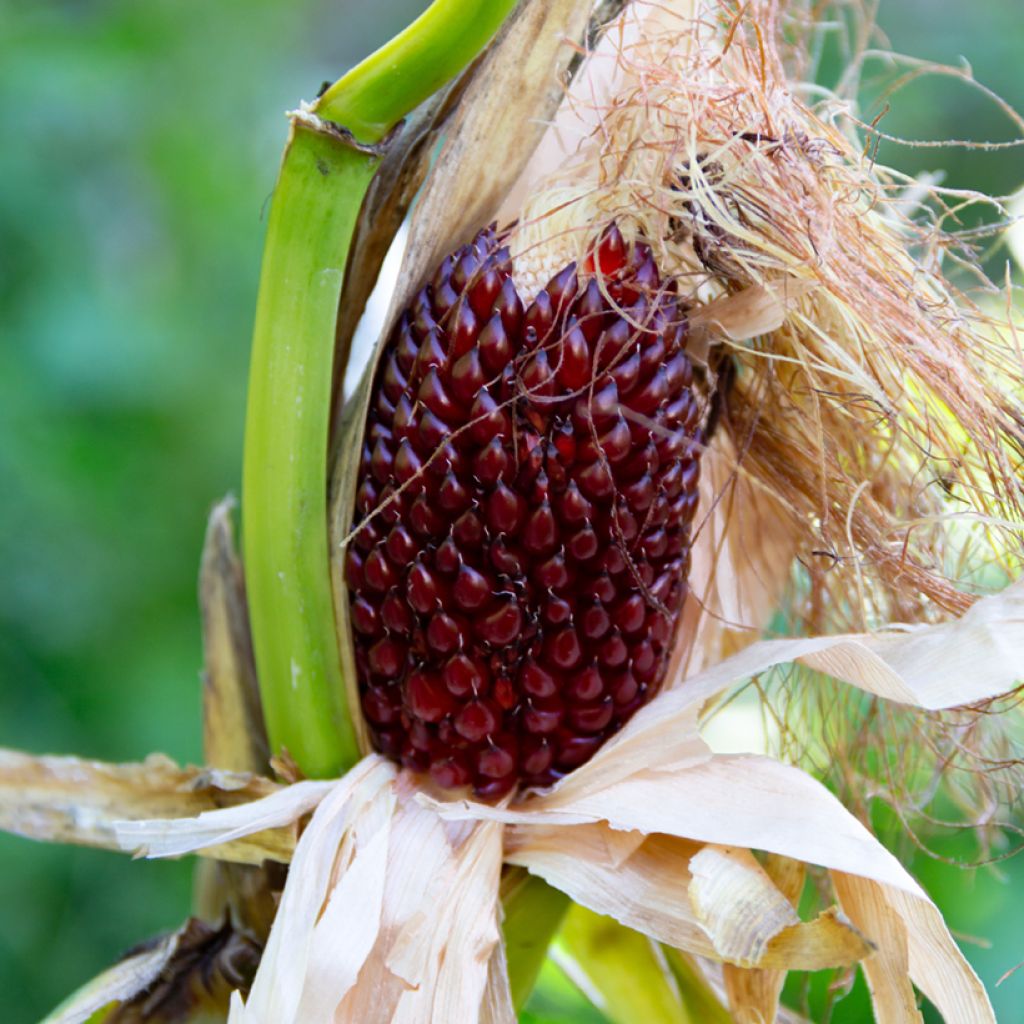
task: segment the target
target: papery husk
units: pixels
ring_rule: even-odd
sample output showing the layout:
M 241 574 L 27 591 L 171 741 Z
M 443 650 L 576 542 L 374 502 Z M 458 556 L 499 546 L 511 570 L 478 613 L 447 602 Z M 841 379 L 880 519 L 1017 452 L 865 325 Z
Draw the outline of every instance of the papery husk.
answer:
M 786 970 L 765 968 L 743 968 L 725 963 L 722 970 L 723 982 L 729 1007 L 736 1024 L 764 1024 L 775 1019 L 779 1008 L 779 1002 L 786 975 Z M 805 865 L 799 861 L 774 855 L 765 855 L 761 865 L 778 889 L 795 909 L 798 905 L 806 874 Z
M 269 766 L 269 746 L 263 719 L 252 646 L 241 562 L 236 551 L 231 517 L 236 503 L 230 498 L 219 502 L 210 513 L 200 567 L 199 592 L 204 658 L 202 681 L 203 754 L 207 765 L 237 772 L 265 773 Z M 198 917 L 211 921 L 221 918 L 227 909 L 234 925 L 252 936 L 256 942 L 265 942 L 276 908 L 275 890 L 283 883 L 271 866 L 236 865 L 225 861 L 206 859 L 196 866 L 193 903 Z
M 417 804 L 391 764 L 373 754 L 339 781 L 317 809 L 296 850 L 290 878 L 259 974 L 246 1002 L 236 994 L 229 1021 L 281 1023 L 330 1020 L 343 1024 L 486 1020 L 498 1024 L 513 1020 L 498 926 L 498 879 L 501 863 L 500 828 L 493 824 L 451 827 Z
M 116 764 L 71 757 L 39 756 L 0 749 L 0 829 L 32 839 L 117 850 L 123 848 L 120 836 L 147 821 L 186 820 L 211 809 L 230 808 L 247 821 L 251 819 L 252 802 L 279 789 L 271 780 L 249 774 L 193 767 L 180 768 L 166 756 L 156 754 L 139 763 Z M 274 831 L 248 830 L 245 840 L 215 849 L 204 849 L 205 855 L 240 863 L 259 863 L 268 858 L 287 859 L 294 844 L 294 816 L 264 826 Z
M 743 470 L 730 437 L 721 432 L 713 438 L 703 456 L 697 522 L 697 534 L 692 547 L 689 589 L 666 673 L 665 688 L 684 685 L 689 676 L 719 661 L 760 638 L 782 601 L 790 582 L 790 568 L 800 544 L 799 532 L 784 512 L 777 497 L 759 486 Z
M 509 1010 L 496 1008 L 497 879 L 501 859 L 524 866 L 570 894 L 577 902 L 664 942 L 746 968 L 814 968 L 869 957 L 882 1010 L 890 1004 L 892 964 L 906 962 L 909 975 L 950 1020 L 974 1024 L 993 1019 L 983 987 L 955 946 L 937 910 L 906 870 L 820 783 L 793 767 L 763 756 L 714 754 L 698 734 L 700 707 L 745 676 L 791 658 L 805 659 L 880 697 L 939 707 L 962 666 L 954 651 L 970 657 L 977 677 L 997 686 L 1024 656 L 1023 584 L 979 602 L 962 621 L 901 632 L 759 642 L 658 696 L 590 761 L 552 788 L 504 807 L 424 793 L 423 783 L 372 754 L 339 783 L 298 783 L 249 807 L 249 826 L 239 823 L 238 807 L 207 814 L 202 821 L 135 825 L 157 856 L 235 839 L 280 813 L 288 799 L 297 818 L 309 808 L 303 786 L 315 785 L 321 802 L 296 851 L 296 861 L 262 969 L 241 1019 L 295 1021 L 300 1005 L 324 1014 L 335 1004 L 335 1020 L 370 1021 L 387 1012 L 410 1022 L 469 1019 L 488 991 L 491 1015 Z M 811 922 L 800 922 L 792 905 L 798 881 L 791 879 L 784 892 L 748 852 L 758 850 L 832 869 L 840 901 L 853 926 L 831 908 Z M 349 900 L 371 901 L 376 910 L 345 917 L 347 928 L 334 927 Z M 459 1018 L 435 1017 L 439 1007 L 458 1007 Z M 458 985 L 444 970 L 454 962 L 460 965 Z M 987 642 L 990 629 L 1004 637 L 1001 648 Z M 775 978 L 764 997 L 778 998 Z M 975 697 L 994 696 L 979 685 Z
M 469 802 L 431 802 L 444 818 L 502 821 L 511 826 L 513 858 L 571 893 L 577 901 L 636 928 L 652 902 L 643 883 L 632 885 L 627 859 L 617 866 L 618 887 L 610 901 L 608 878 L 593 876 L 593 862 L 606 862 L 610 854 L 575 831 L 609 827 L 629 833 L 635 851 L 645 847 L 634 835 L 662 833 L 724 847 L 766 850 L 796 860 L 822 865 L 878 884 L 887 906 L 903 921 L 910 950 L 910 975 L 953 1022 L 993 1020 L 984 990 L 950 938 L 938 912 L 898 861 L 819 784 L 798 770 L 762 756 L 713 755 L 696 733 L 700 706 L 742 676 L 769 668 L 778 659 L 809 658 L 866 691 L 926 706 L 940 706 L 962 668 L 941 655 L 955 651 L 971 657 L 978 688 L 973 697 L 994 696 L 1024 656 L 1024 634 L 1019 604 L 1024 584 L 979 603 L 962 622 L 886 635 L 763 641 L 689 679 L 686 686 L 659 695 L 593 758 L 552 790 L 503 809 Z M 729 928 L 717 934 L 750 935 L 740 918 L 749 913 L 740 888 L 733 886 L 719 890 L 734 897 L 719 907 Z M 746 967 L 752 962 L 743 948 L 726 946 L 727 953 Z M 862 937 L 882 949 L 887 935 L 874 936 L 868 919 Z M 987 639 L 989 629 L 997 629 L 1008 645 L 996 650 Z M 534 836 L 545 837 L 535 859 L 529 854 Z M 847 927 L 832 915 L 821 928 L 837 923 L 846 934 Z M 782 966 L 767 960 L 763 955 L 757 966 Z M 926 648 L 927 658 L 905 656 Z M 554 862 L 546 850 L 560 849 Z
M 199 593 L 204 655 L 203 684 L 203 752 L 208 766 L 239 772 L 263 773 L 268 770 L 270 758 L 258 687 L 241 563 L 236 550 L 231 517 L 237 503 L 230 497 L 218 503 L 210 513 L 200 566 Z
M 877 1016 L 881 1021 L 899 1024 L 922 1021 L 913 985 L 910 979 L 908 936 L 905 923 L 887 901 L 878 885 L 857 880 L 838 872 L 832 875 L 836 894 L 845 910 L 875 937 L 879 949 L 862 964 Z
M 245 1005 L 239 995 L 232 1002 L 231 1022 L 262 1020 L 288 1024 L 293 1021 L 329 1019 L 329 1015 L 355 981 L 372 945 L 380 922 L 384 883 L 383 866 L 388 850 L 392 820 L 394 768 L 382 758 L 371 755 L 324 794 L 295 851 L 289 877 L 259 971 Z
M 811 922 L 802 922 L 790 901 L 748 850 L 707 845 L 691 858 L 690 869 L 693 879 L 688 888 L 689 899 L 697 917 L 712 940 L 716 954 L 728 963 L 741 967 L 753 967 L 816 970 L 856 963 L 872 952 L 872 947 L 849 923 L 838 918 L 831 908 Z

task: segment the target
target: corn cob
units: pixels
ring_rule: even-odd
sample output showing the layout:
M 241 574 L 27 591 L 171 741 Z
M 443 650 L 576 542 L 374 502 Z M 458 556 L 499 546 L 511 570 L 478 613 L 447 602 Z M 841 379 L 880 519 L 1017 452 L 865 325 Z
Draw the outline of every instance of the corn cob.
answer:
M 685 348 L 687 318 L 673 284 L 662 280 L 646 243 L 627 244 L 613 224 L 590 251 L 581 268 L 568 263 L 526 305 L 517 286 L 509 251 L 492 226 L 446 259 L 399 320 L 382 359 L 367 423 L 356 501 L 357 524 L 346 564 L 362 706 L 378 749 L 447 788 L 471 785 L 478 796 L 497 799 L 518 785 L 545 786 L 584 762 L 658 690 L 687 581 L 691 523 L 696 507 L 702 408 Z

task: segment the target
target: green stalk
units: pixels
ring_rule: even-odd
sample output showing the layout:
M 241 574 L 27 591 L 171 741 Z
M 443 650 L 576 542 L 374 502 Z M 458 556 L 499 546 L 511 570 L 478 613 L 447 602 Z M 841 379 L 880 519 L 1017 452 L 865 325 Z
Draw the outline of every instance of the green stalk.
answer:
M 302 771 L 313 778 L 340 774 L 359 758 L 356 736 L 346 704 L 331 595 L 327 511 L 327 458 L 335 325 L 346 262 L 360 206 L 380 159 L 372 149 L 411 110 L 468 64 L 489 41 L 515 0 L 437 0 L 414 24 L 339 80 L 306 115 L 295 117 L 272 204 L 263 259 L 252 350 L 243 473 L 244 554 L 247 592 L 261 695 L 272 751 L 286 747 Z

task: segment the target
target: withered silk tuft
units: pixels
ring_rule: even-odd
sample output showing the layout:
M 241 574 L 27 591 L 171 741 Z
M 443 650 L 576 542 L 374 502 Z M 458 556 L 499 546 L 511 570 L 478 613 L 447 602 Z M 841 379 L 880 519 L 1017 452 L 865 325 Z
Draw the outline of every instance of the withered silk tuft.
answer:
M 442 787 L 470 787 L 482 798 L 496 798 L 519 786 L 545 786 L 584 762 L 658 690 L 687 583 L 691 526 L 698 498 L 701 408 L 684 348 L 687 316 L 672 284 L 663 282 L 646 244 L 627 245 L 613 225 L 579 271 L 573 263 L 561 270 L 526 308 L 513 281 L 508 251 L 491 227 L 446 259 L 399 320 L 381 361 L 367 422 L 356 503 L 357 531 L 346 564 L 362 707 L 377 748 L 412 770 L 429 772 Z

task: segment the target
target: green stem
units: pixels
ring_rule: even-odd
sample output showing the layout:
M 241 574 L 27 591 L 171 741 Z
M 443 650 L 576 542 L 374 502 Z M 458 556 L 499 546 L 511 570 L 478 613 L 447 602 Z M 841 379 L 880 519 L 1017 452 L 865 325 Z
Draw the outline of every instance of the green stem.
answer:
M 511 992 L 516 1010 L 521 1009 L 535 986 L 550 943 L 561 925 L 571 903 L 569 897 L 540 878 L 527 873 L 524 869 L 513 867 L 508 869 L 502 879 L 503 929 Z
M 515 5 L 516 0 L 436 0 L 416 21 L 345 75 L 322 95 L 315 106 L 317 115 L 345 126 L 361 141 L 374 142 L 384 137 L 399 120 L 458 74 L 478 55 Z
M 348 129 L 361 144 L 378 143 L 401 118 L 464 67 L 486 45 L 515 0 L 437 0 L 413 25 L 330 87 L 314 107 L 315 116 L 295 124 L 285 154 L 270 213 L 253 338 L 243 473 L 244 553 L 247 591 L 261 695 L 273 753 L 285 746 L 304 773 L 317 778 L 338 774 L 358 760 L 359 751 L 345 696 L 331 594 L 327 512 L 327 455 L 336 321 L 344 271 L 360 206 L 380 159 L 345 142 L 336 131 L 317 129 L 316 117 Z

